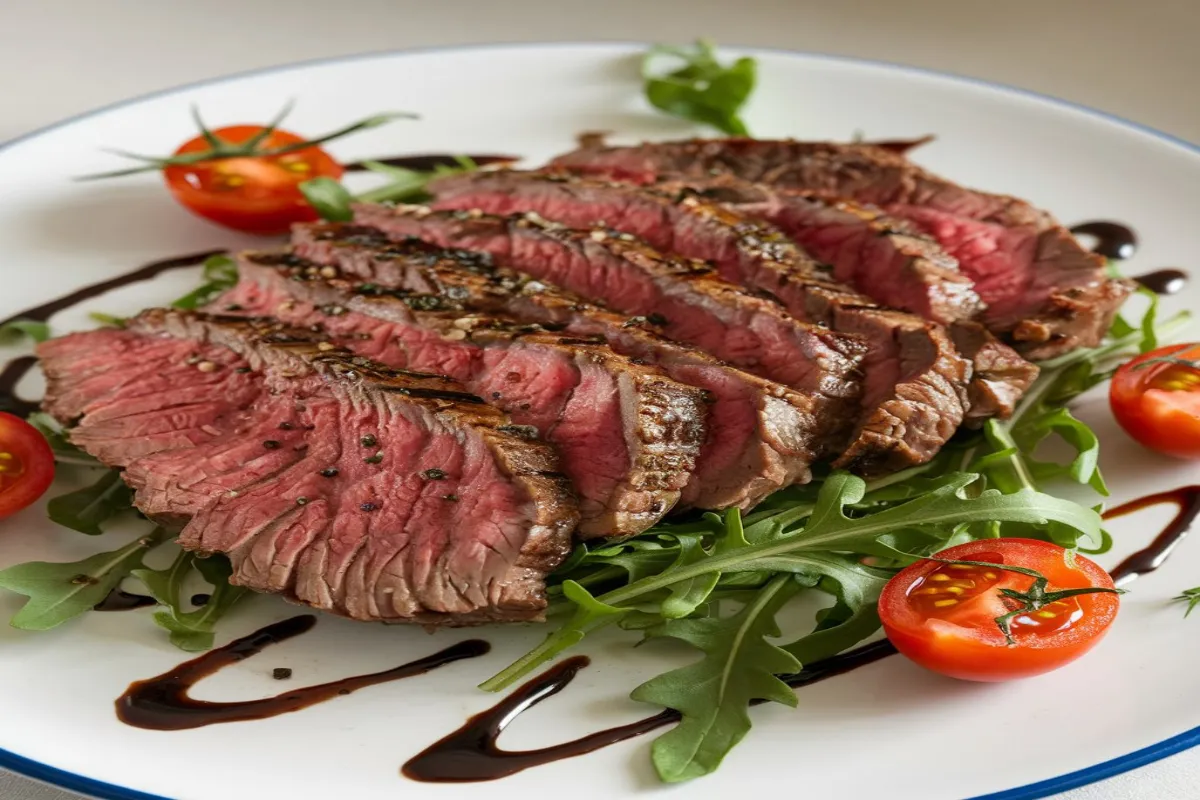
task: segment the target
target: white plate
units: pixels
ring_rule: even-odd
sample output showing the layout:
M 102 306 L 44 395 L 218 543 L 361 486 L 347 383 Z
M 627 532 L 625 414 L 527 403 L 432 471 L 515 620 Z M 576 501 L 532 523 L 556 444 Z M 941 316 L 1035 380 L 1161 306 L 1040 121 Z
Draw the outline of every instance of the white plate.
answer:
M 289 97 L 299 101 L 287 127 L 312 134 L 385 109 L 417 110 L 422 121 L 390 125 L 333 147 L 344 158 L 417 152 L 513 152 L 536 161 L 571 147 L 578 131 L 614 130 L 625 140 L 693 134 L 688 125 L 649 112 L 640 98 L 635 56 L 642 46 L 607 44 L 481 47 L 372 56 L 284 68 L 188 87 L 85 115 L 0 148 L 0 317 L 153 259 L 249 241 L 196 220 L 171 203 L 155 175 L 82 185 L 70 177 L 120 166 L 100 146 L 160 154 L 194 134 L 187 108 L 196 103 L 213 125 L 265 120 Z M 156 675 L 182 660 L 145 612 L 98 614 L 41 635 L 0 627 L 0 765 L 104 797 L 165 797 L 185 800 L 287 798 L 506 798 L 565 791 L 578 800 L 655 791 L 646 737 L 491 783 L 443 785 L 410 782 L 397 773 L 404 760 L 496 700 L 472 687 L 543 636 L 538 628 L 485 630 L 494 653 L 419 677 L 370 688 L 296 714 L 169 734 L 136 729 L 115 720 L 112 703 L 131 680 Z M 800 708 L 757 707 L 753 732 L 716 774 L 688 786 L 689 797 L 726 797 L 790 785 L 813 797 L 875 798 L 1035 797 L 1112 774 L 1193 744 L 1200 724 L 1199 621 L 1185 622 L 1170 597 L 1200 581 L 1200 551 L 1189 541 L 1164 568 L 1137 583 L 1113 632 L 1091 657 L 1044 678 L 1006 685 L 975 685 L 942 680 L 896 657 L 802 691 Z M 747 118 L 756 135 L 813 138 L 939 136 L 918 154 L 921 162 L 968 185 L 1024 196 L 1068 220 L 1116 218 L 1136 226 L 1144 243 L 1131 270 L 1197 265 L 1194 215 L 1200 206 L 1200 153 L 1164 136 L 1046 98 L 900 67 L 758 50 L 761 79 Z M 325 617 L 313 632 L 230 669 L 198 688 L 202 699 L 244 699 L 276 693 L 271 667 L 291 666 L 297 686 L 394 666 L 478 633 L 375 627 Z M 629 688 L 687 654 L 631 648 L 616 634 L 581 648 L 595 660 L 566 691 L 521 718 L 503 738 L 508 747 L 538 746 L 646 715 L 647 709 L 626 698 Z M 1196 468 L 1149 455 L 1122 436 L 1099 392 L 1079 402 L 1078 411 L 1100 432 L 1114 502 L 1197 480 Z M 35 508 L 2 523 L 0 566 L 34 558 L 73 560 L 129 535 L 113 532 L 100 541 L 58 530 Z M 57 332 L 87 326 L 87 310 L 127 313 L 177 295 L 195 276 L 174 275 L 87 303 L 53 320 Z M 1162 507 L 1118 522 L 1109 565 L 1146 542 L 1170 510 Z M 259 597 L 221 626 L 225 640 L 297 612 L 280 601 Z M 1167 301 L 1169 309 L 1198 305 L 1200 286 Z M 0 616 L 12 615 L 21 599 L 0 595 Z

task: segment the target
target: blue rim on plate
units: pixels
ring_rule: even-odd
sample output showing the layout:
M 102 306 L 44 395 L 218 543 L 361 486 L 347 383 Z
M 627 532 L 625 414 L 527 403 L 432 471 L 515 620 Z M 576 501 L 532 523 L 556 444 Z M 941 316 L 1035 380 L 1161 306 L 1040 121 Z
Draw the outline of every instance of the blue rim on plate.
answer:
M 243 78 L 306 67 L 392 56 L 468 50 L 587 46 L 649 46 L 644 42 L 618 41 L 598 41 L 578 42 L 543 42 L 450 45 L 365 52 L 360 54 L 312 59 L 249 70 L 183 84 L 108 104 L 59 121 L 0 143 L 0 153 L 20 143 L 62 127 L 126 106 L 196 88 L 224 83 Z M 1146 125 L 1084 105 L 1046 94 L 1005 84 L 887 61 L 816 52 L 752 46 L 724 45 L 725 49 L 776 54 L 810 56 L 829 60 L 886 68 L 910 74 L 936 77 L 1044 102 L 1076 111 L 1100 120 L 1142 133 L 1200 155 L 1200 146 Z M 1200 745 L 1200 731 L 1198 727 L 1128 754 L 1070 773 L 1018 787 L 975 797 L 969 800 L 1035 800 L 1106 779 Z M 111 784 L 34 761 L 7 750 L 0 748 L 0 768 L 61 788 L 85 794 L 103 800 L 168 800 L 170 799 Z

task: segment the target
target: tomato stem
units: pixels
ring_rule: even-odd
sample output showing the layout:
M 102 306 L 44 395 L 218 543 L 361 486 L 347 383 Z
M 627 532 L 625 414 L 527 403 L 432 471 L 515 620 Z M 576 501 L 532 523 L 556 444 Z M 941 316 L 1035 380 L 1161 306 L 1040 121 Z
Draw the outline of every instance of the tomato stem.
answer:
M 1024 592 L 1008 588 L 999 588 L 998 593 L 1005 598 L 1017 602 L 1019 606 L 1003 615 L 996 617 L 994 621 L 1004 636 L 1008 646 L 1013 647 L 1017 644 L 1011 630 L 1012 621 L 1022 615 L 1037 611 L 1046 606 L 1067 598 L 1088 594 L 1106 593 L 1119 595 L 1127 592 L 1123 589 L 1100 587 L 1089 587 L 1068 589 L 1055 591 L 1047 591 L 1049 580 L 1044 574 L 1031 568 L 980 561 L 943 559 L 931 556 L 924 560 L 947 564 L 982 567 L 1023 574 L 1035 578 L 1033 584 Z

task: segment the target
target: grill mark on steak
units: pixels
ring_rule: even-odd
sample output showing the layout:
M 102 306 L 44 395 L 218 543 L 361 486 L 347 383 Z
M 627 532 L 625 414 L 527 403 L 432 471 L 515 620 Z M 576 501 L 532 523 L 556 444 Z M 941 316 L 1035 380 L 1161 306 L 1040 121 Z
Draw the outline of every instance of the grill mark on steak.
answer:
M 481 402 L 463 400 L 463 388 L 441 376 L 389 369 L 341 349 L 316 332 L 289 329 L 274 320 L 215 318 L 193 313 L 152 309 L 129 321 L 127 328 L 75 334 L 39 346 L 51 380 L 46 407 L 64 421 L 79 420 L 72 437 L 106 462 L 136 475 L 137 506 L 158 509 L 184 526 L 178 541 L 191 550 L 228 553 L 234 566 L 233 582 L 256 590 L 278 592 L 319 608 L 358 618 L 442 624 L 539 618 L 545 605 L 543 576 L 566 555 L 578 512 L 547 444 L 511 435 L 507 416 Z M 197 391 L 226 398 L 186 428 L 190 440 L 146 434 L 149 449 L 105 448 L 99 430 L 109 425 L 110 442 L 135 441 L 157 393 L 169 415 L 190 407 L 186 398 Z M 384 456 L 377 463 L 362 451 L 370 434 Z M 196 469 L 166 473 L 153 465 L 179 464 L 181 455 Z M 435 468 L 445 471 L 445 481 L 424 481 L 419 473 Z M 435 514 L 428 505 L 434 497 L 454 510 Z M 355 569 L 373 580 L 348 586 Z M 166 370 L 166 387 L 154 383 L 155 370 Z M 460 503 L 440 500 L 447 491 L 460 496 Z M 333 477 L 322 474 L 333 464 L 338 468 Z
M 319 326 L 345 347 L 385 365 L 447 374 L 513 417 L 513 431 L 541 433 L 560 451 L 566 473 L 580 494 L 582 517 L 578 531 L 584 538 L 634 535 L 662 518 L 674 506 L 694 470 L 695 457 L 704 438 L 705 392 L 670 379 L 657 367 L 636 364 L 611 350 L 603 337 L 566 338 L 500 314 L 416 310 L 441 304 L 410 302 L 417 297 L 442 297 L 385 290 L 362 292 L 363 281 L 290 255 L 286 259 L 275 253 L 248 253 L 238 257 L 242 281 L 234 290 L 213 302 L 213 307 L 236 305 L 249 314 L 271 314 L 297 327 Z
M 832 440 L 843 442 L 861 392 L 858 367 L 866 348 L 861 338 L 798 321 L 776 304 L 717 277 L 713 268 L 703 262 L 665 257 L 636 238 L 605 229 L 577 230 L 548 222 L 533 214 L 502 217 L 474 212 L 434 211 L 419 207 L 392 209 L 364 206 L 358 213 L 394 236 L 419 235 L 441 245 L 467 247 L 490 253 L 497 261 L 600 301 L 617 311 L 644 316 L 656 314 L 663 320 L 662 332 L 670 338 L 691 344 L 745 369 L 821 398 L 824 409 L 820 414 Z
M 678 507 L 750 507 L 774 490 L 810 478 L 809 464 L 829 446 L 817 421 L 818 399 L 731 367 L 701 351 L 662 338 L 648 319 L 631 319 L 592 305 L 580 298 L 529 276 L 492 265 L 486 254 L 439 248 L 411 237 L 394 242 L 381 231 L 358 225 L 321 224 L 298 226 L 293 234 L 297 254 L 375 283 L 381 292 L 396 291 L 454 297 L 473 312 L 504 313 L 546 328 L 586 337 L 601 336 L 620 354 L 661 367 L 672 379 L 707 390 L 711 397 L 706 437 L 698 456 L 694 476 L 684 488 Z
M 1024 356 L 1035 360 L 1098 344 L 1133 287 L 1131 283 L 1107 278 L 1104 259 L 1086 250 L 1052 216 L 1019 199 L 964 188 L 920 168 L 900 154 L 865 144 L 728 139 L 657 143 L 628 148 L 581 149 L 553 160 L 554 167 L 644 181 L 672 173 L 702 180 L 721 173 L 785 188 L 827 193 L 873 204 L 916 225 L 919 229 L 937 239 L 975 281 L 977 290 L 989 307 L 982 319 L 993 331 L 1005 335 Z
M 648 187 L 561 174 L 510 170 L 495 170 L 444 177 L 429 186 L 437 196 L 431 206 L 441 209 L 477 209 L 498 214 L 530 211 L 577 228 L 600 224 L 641 237 L 658 250 L 716 262 L 742 261 L 741 272 L 753 271 L 753 263 L 764 258 L 812 267 L 811 260 L 791 243 L 789 235 L 817 257 L 833 265 L 833 279 L 852 285 L 886 306 L 907 310 L 942 324 L 972 317 L 983 307 L 970 279 L 960 273 L 956 262 L 909 226 L 853 204 L 824 203 L 811 198 L 789 196 L 766 187 L 721 177 Z M 783 232 L 754 221 L 762 218 L 781 226 Z
M 727 280 L 760 288 L 829 272 L 793 243 L 793 238 L 817 257 L 833 265 L 833 278 L 856 283 L 884 305 L 906 307 L 933 321 L 960 323 L 965 329 L 951 336 L 974 344 L 967 421 L 1007 415 L 1038 373 L 1035 367 L 972 323 L 963 321 L 981 308 L 969 279 L 957 272 L 957 263 L 928 238 L 916 236 L 907 223 L 846 201 L 823 199 L 787 192 L 725 176 L 646 186 L 587 178 L 565 173 L 496 170 L 444 177 L 432 183 L 436 208 L 481 210 L 496 214 L 527 210 L 576 227 L 598 222 L 645 239 L 655 248 L 713 262 Z M 783 231 L 758 220 L 779 224 Z

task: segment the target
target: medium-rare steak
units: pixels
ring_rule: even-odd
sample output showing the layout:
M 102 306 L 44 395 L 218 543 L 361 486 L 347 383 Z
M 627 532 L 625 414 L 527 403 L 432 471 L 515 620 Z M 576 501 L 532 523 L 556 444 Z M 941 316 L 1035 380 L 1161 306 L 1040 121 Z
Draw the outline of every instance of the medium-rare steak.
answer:
M 830 447 L 817 414 L 821 398 L 776 384 L 720 362 L 704 352 L 660 337 L 648 319 L 625 317 L 587 303 L 583 299 L 525 275 L 494 266 L 487 254 L 445 249 L 414 239 L 395 243 L 377 229 L 360 226 L 323 224 L 298 226 L 293 233 L 297 254 L 401 292 L 415 302 L 461 303 L 473 312 L 510 314 L 520 319 L 576 336 L 602 338 L 617 352 L 658 366 L 674 379 L 708 391 L 711 402 L 706 423 L 707 433 L 693 473 L 681 496 L 680 507 L 720 508 L 734 506 L 749 508 L 776 489 L 810 479 L 809 465 Z
M 362 207 L 362 222 L 376 225 L 393 236 L 415 235 L 440 245 L 489 253 L 497 262 L 555 284 L 622 313 L 654 317 L 667 337 L 699 347 L 723 360 L 780 383 L 826 396 L 831 409 L 843 410 L 856 404 L 860 393 L 858 364 L 866 347 L 861 340 L 800 322 L 774 303 L 719 278 L 713 267 L 698 261 L 666 257 L 632 236 L 607 229 L 576 230 L 530 215 L 497 216 L 471 212 L 438 212 L 418 207 L 399 209 Z
M 992 330 L 1006 334 L 1023 354 L 1035 360 L 1098 343 L 1110 326 L 1117 310 L 1133 288 L 1131 282 L 1108 280 L 1103 258 L 1084 249 L 1052 216 L 1019 199 L 967 189 L 923 170 L 899 153 L 864 144 L 728 139 L 654 143 L 624 148 L 584 148 L 554 159 L 554 167 L 645 182 L 673 174 L 703 179 L 722 174 L 792 189 L 826 193 L 872 204 L 909 221 L 938 240 L 973 281 L 987 307 L 982 319 Z
M 1037 375 L 1037 369 L 973 322 L 963 322 L 982 307 L 969 279 L 957 271 L 957 264 L 927 237 L 913 235 L 907 224 L 845 201 L 830 202 L 725 176 L 648 187 L 563 174 L 497 170 L 444 177 L 430 185 L 438 194 L 434 207 L 508 213 L 526 209 L 571 226 L 602 224 L 641 237 L 659 249 L 713 262 L 726 279 L 771 291 L 797 274 L 821 274 L 822 269 L 784 233 L 833 266 L 834 279 L 853 283 L 882 304 L 913 311 L 928 319 L 966 326 L 964 332 L 951 334 L 974 345 L 967 422 L 1007 415 Z M 758 222 L 758 218 L 781 224 L 783 232 Z
M 832 265 L 834 279 L 851 285 L 885 305 L 909 311 L 941 323 L 971 318 L 983 307 L 970 281 L 932 241 L 873 218 L 864 208 L 826 206 L 807 197 L 792 205 L 776 191 L 740 181 L 710 186 L 710 181 L 648 187 L 563 174 L 507 170 L 491 170 L 450 176 L 434 181 L 429 188 L 436 194 L 434 209 L 477 209 L 500 215 L 529 211 L 576 228 L 599 224 L 640 237 L 659 250 L 720 263 L 742 259 L 741 274 L 754 272 L 753 260 L 764 256 L 802 266 L 807 260 L 776 231 L 750 221 L 762 218 L 777 224 L 789 235 L 814 256 Z M 706 195 L 731 206 L 738 214 L 705 199 Z M 799 238 L 812 229 L 816 235 Z
M 543 576 L 565 557 L 578 515 L 567 480 L 559 473 L 552 448 L 446 377 L 384 367 L 336 346 L 321 335 L 262 320 L 243 320 L 153 309 L 129 321 L 126 329 L 79 333 L 47 343 L 39 350 L 50 378 L 47 408 L 65 422 L 78 422 L 72 439 L 125 471 L 139 507 L 174 518 L 191 517 L 178 536 L 185 549 L 228 554 L 234 567 L 233 582 L 260 591 L 281 593 L 311 606 L 360 619 L 445 624 L 540 618 L 545 605 Z M 195 393 L 221 397 L 214 387 L 228 387 L 227 399 L 193 415 Z M 161 370 L 171 379 L 151 392 L 145 382 Z M 146 432 L 164 428 L 186 431 L 186 441 Z M 122 445 L 145 438 L 154 443 L 121 452 Z
M 923 463 L 932 457 L 965 419 L 970 366 L 958 355 L 943 328 L 910 315 L 882 310 L 867 298 L 848 291 L 830 280 L 807 275 L 771 258 L 759 247 L 754 263 L 755 275 L 730 274 L 740 285 L 751 285 L 768 293 L 773 300 L 759 299 L 765 305 L 779 298 L 795 316 L 827 329 L 860 337 L 870 345 L 863 357 L 864 392 L 852 409 L 848 404 L 834 413 L 842 414 L 842 427 L 825 415 L 824 420 L 839 434 L 851 425 L 854 429 L 852 437 L 834 436 L 837 465 L 871 474 Z M 363 206 L 359 212 L 361 219 L 397 234 L 424 234 L 444 242 L 485 248 L 504 257 L 512 251 L 510 235 L 527 230 L 518 224 L 521 220 L 490 217 L 477 212 L 430 212 L 413 208 L 392 210 Z M 544 247 L 517 250 L 517 256 L 535 262 L 544 257 Z M 577 259 L 573 268 L 585 278 L 592 273 L 586 259 Z M 916 408 L 917 403 L 932 404 L 927 408 Z M 707 339 L 695 343 L 706 347 Z M 729 273 L 729 262 L 722 265 Z
M 499 315 L 468 312 L 462 302 L 363 289 L 363 281 L 287 253 L 248 253 L 239 257 L 240 284 L 211 305 L 216 309 L 236 308 L 239 314 L 273 316 L 294 326 L 323 328 L 345 347 L 384 365 L 447 375 L 511 416 L 514 423 L 534 427 L 557 449 L 564 473 L 570 478 L 581 503 L 578 533 L 585 538 L 635 535 L 650 527 L 672 509 L 690 478 L 704 433 L 706 398 L 702 390 L 674 381 L 653 365 L 635 363 L 611 350 L 606 343 L 567 337 Z

